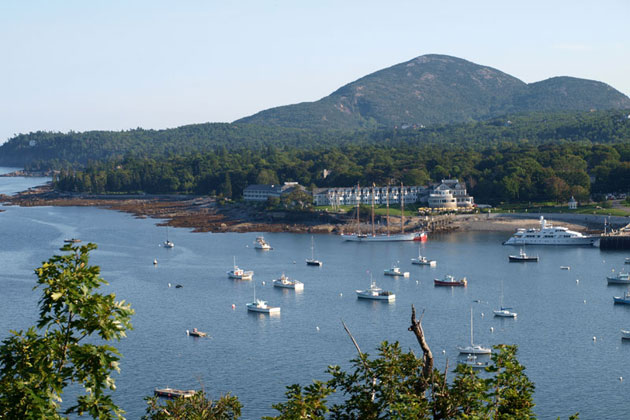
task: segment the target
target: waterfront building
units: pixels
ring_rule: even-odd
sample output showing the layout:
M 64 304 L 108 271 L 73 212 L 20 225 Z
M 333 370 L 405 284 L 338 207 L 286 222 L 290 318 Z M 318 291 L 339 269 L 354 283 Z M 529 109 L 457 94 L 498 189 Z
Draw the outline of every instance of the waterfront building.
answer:
M 348 187 L 322 188 L 316 189 L 313 193 L 314 205 L 321 206 L 331 205 L 335 206 L 344 205 L 355 205 L 358 203 L 369 205 L 372 203 L 372 193 L 374 196 L 374 203 L 377 205 L 384 205 L 389 201 L 390 204 L 400 204 L 402 194 L 405 203 L 415 203 L 425 201 L 429 190 L 426 186 L 390 186 L 373 187 L 369 186 L 361 187 Z
M 266 184 L 257 184 L 249 185 L 244 189 L 243 194 L 244 200 L 249 201 L 265 201 L 271 197 L 275 197 L 279 198 L 284 195 L 288 194 L 298 189 L 305 190 L 305 188 L 296 182 L 284 182 L 284 185 Z
M 447 179 L 445 180 L 441 180 L 440 184 L 434 187 L 433 191 L 428 195 L 428 203 L 429 207 L 434 208 L 459 209 L 472 208 L 474 205 L 474 200 L 472 196 L 468 195 L 465 184 L 456 179 Z

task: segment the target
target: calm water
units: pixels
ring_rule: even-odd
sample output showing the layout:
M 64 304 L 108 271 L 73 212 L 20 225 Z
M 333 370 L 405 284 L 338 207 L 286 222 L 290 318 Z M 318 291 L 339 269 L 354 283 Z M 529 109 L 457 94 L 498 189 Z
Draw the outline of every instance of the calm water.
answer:
M 167 233 L 152 220 L 135 218 L 127 214 L 92 208 L 28 208 L 6 207 L 0 215 L 0 291 L 0 338 L 6 337 L 8 330 L 26 328 L 36 320 L 38 292 L 33 292 L 33 270 L 60 248 L 63 238 L 76 237 L 99 244 L 91 262 L 101 266 L 103 275 L 119 298 L 129 300 L 136 311 L 133 331 L 118 345 L 124 356 L 114 399 L 134 420 L 144 413 L 143 397 L 151 394 L 154 387 L 205 388 L 213 397 L 231 391 L 244 403 L 243 418 L 254 419 L 275 413 L 270 405 L 283 400 L 286 385 L 328 379 L 324 369 L 330 364 L 344 364 L 356 354 L 340 323 L 344 319 L 364 351 L 371 353 L 382 340 L 400 341 L 404 347 L 420 352 L 414 337 L 408 330 L 411 304 L 426 311 L 423 324 L 440 369 L 458 358 L 456 346 L 468 343 L 470 306 L 474 309 L 475 342 L 481 344 L 518 343 L 520 357 L 536 387 L 536 411 L 541 418 L 565 417 L 579 410 L 582 419 L 627 418 L 630 375 L 630 345 L 620 341 L 620 328 L 630 328 L 630 307 L 612 304 L 612 296 L 622 294 L 623 288 L 606 286 L 605 275 L 623 267 L 624 253 L 601 252 L 595 248 L 528 248 L 528 253 L 540 255 L 540 263 L 509 264 L 506 257 L 519 249 L 500 245 L 506 234 L 465 233 L 431 237 L 420 251 L 439 263 L 435 268 L 412 266 L 408 261 L 418 254 L 419 246 L 411 243 L 360 244 L 343 242 L 335 235 L 315 235 L 315 255 L 325 263 L 321 268 L 305 266 L 304 259 L 310 255 L 311 235 L 265 234 L 274 250 L 265 252 L 252 249 L 256 234 L 201 234 L 182 229 L 169 229 L 169 238 L 177 245 L 172 250 L 160 247 Z M 244 304 L 253 298 L 253 283 L 226 279 L 234 257 L 241 268 L 255 271 L 256 296 L 282 307 L 281 315 L 274 317 L 247 313 Z M 353 290 L 370 286 L 369 270 L 379 286 L 397 293 L 395 304 L 357 301 Z M 468 278 L 470 287 L 464 289 L 433 288 L 432 280 L 447 273 Z M 273 289 L 270 281 L 284 273 L 306 283 L 303 293 Z M 502 280 L 505 304 L 518 312 L 518 319 L 498 319 L 490 316 L 499 304 Z M 381 274 L 396 261 L 411 277 L 395 279 Z M 185 331 L 195 327 L 212 335 L 210 340 L 187 337 Z M 5 178 L 0 181 L 6 191 L 23 181 Z M 182 289 L 169 288 L 167 283 L 184 285 Z

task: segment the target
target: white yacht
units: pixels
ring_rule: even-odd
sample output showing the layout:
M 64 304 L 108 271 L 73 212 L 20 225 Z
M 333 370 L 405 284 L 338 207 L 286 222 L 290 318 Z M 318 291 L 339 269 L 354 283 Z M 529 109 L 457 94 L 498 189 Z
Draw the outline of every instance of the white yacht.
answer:
M 271 250 L 272 248 L 265 240 L 263 236 L 258 236 L 260 237 L 257 237 L 254 243 L 254 247 L 255 249 L 264 250 Z
M 258 299 L 254 299 L 256 301 L 246 304 L 247 310 L 251 312 L 267 313 L 270 314 L 278 313 L 281 311 L 281 307 L 276 307 L 268 306 L 266 301 Z
M 288 277 L 283 274 L 280 278 L 273 280 L 273 286 L 280 288 L 293 289 L 297 291 L 303 290 L 304 284 L 297 280 L 292 280 Z
M 573 231 L 565 227 L 554 227 L 541 216 L 540 219 L 540 229 L 534 228 L 527 229 L 519 228 L 508 240 L 503 243 L 505 245 L 586 245 L 597 246 L 599 240 L 599 236 L 589 235 L 585 235 L 579 232 Z
M 372 281 L 369 289 L 365 290 L 356 290 L 357 298 L 361 299 L 382 300 L 391 301 L 395 300 L 395 294 L 389 291 L 385 291 L 380 288 L 376 286 L 375 282 Z
M 233 269 L 227 272 L 228 278 L 232 279 L 243 280 L 251 280 L 253 276 L 254 272 L 252 271 L 245 271 L 237 266 L 235 262 L 235 256 L 234 259 L 234 264 Z

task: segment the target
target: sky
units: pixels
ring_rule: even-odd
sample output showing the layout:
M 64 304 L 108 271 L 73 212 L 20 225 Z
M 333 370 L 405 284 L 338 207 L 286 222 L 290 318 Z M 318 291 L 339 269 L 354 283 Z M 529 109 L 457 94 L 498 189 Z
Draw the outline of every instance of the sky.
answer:
M 250 1 L 166 0 L 0 0 L 0 143 L 19 133 L 38 131 L 126 130 L 136 128 L 159 129 L 204 122 L 229 122 L 274 106 L 318 100 L 344 85 L 370 73 L 425 54 L 447 54 L 492 67 L 530 83 L 556 76 L 570 76 L 603 81 L 630 97 L 630 0 L 519 1 L 421 0 L 406 1 L 336 0 L 254 0 Z

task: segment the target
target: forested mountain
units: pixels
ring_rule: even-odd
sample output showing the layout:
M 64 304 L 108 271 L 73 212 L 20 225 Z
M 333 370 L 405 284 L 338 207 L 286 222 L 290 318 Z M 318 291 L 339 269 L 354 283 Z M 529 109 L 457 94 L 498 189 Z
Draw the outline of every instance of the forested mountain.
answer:
M 567 77 L 557 77 L 536 83 L 528 84 L 499 70 L 454 57 L 432 54 L 419 57 L 370 74 L 344 86 L 322 100 L 272 108 L 236 121 L 240 122 L 286 127 L 338 129 L 348 129 L 440 124 L 475 120 L 480 121 L 508 113 L 518 113 L 536 111 L 556 112 L 573 110 L 580 111 L 630 108 L 630 98 L 601 82 Z
M 282 148 L 295 148 L 303 150 L 350 145 L 376 145 L 389 146 L 405 145 L 458 144 L 481 147 L 502 142 L 519 143 L 525 141 L 531 144 L 586 141 L 594 143 L 612 143 L 630 140 L 630 121 L 627 117 L 630 111 L 602 111 L 596 112 L 538 113 L 505 116 L 486 121 L 432 126 L 424 128 L 388 129 L 345 131 L 296 129 L 277 127 L 265 127 L 247 124 L 199 124 L 164 130 L 146 130 L 140 129 L 117 132 L 104 131 L 59 133 L 40 132 L 16 136 L 0 147 L 0 165 L 11 166 L 25 166 L 31 169 L 43 169 L 69 167 L 79 167 L 89 162 L 129 157 L 158 159 L 166 156 L 210 152 L 222 153 L 240 149 L 261 150 L 269 147 Z

